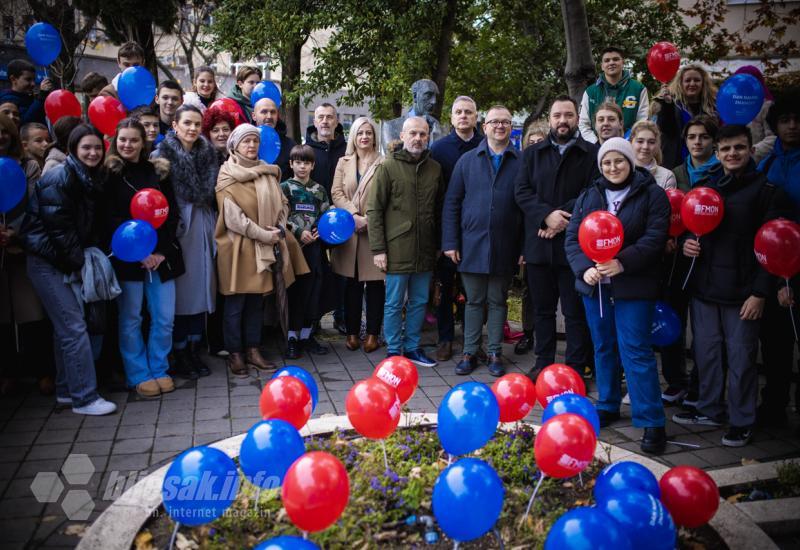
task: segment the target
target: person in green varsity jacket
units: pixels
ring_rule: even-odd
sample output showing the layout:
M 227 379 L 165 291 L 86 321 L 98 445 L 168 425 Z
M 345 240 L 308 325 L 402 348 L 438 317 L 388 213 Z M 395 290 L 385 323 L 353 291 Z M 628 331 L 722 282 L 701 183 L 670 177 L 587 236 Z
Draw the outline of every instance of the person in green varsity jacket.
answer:
M 324 187 L 310 178 L 314 165 L 314 151 L 309 145 L 297 145 L 289 152 L 289 164 L 295 175 L 281 184 L 282 189 L 289 202 L 289 213 L 287 221 L 287 230 L 291 231 L 301 244 L 310 273 L 298 276 L 294 284 L 288 288 L 289 308 L 289 326 L 286 358 L 291 359 L 300 358 L 303 349 L 310 353 L 322 355 L 328 353 L 328 348 L 318 343 L 314 338 L 312 329 L 318 317 L 318 305 L 323 279 L 322 266 L 324 250 L 317 231 L 318 218 L 330 207 L 330 199 Z
M 579 127 L 582 137 L 591 143 L 598 143 L 597 131 L 594 126 L 596 112 L 605 101 L 613 102 L 620 106 L 623 113 L 623 132 L 625 136 L 636 122 L 647 118 L 649 106 L 649 98 L 647 90 L 639 81 L 633 79 L 629 71 L 624 70 L 624 53 L 618 48 L 613 46 L 604 49 L 601 55 L 601 68 L 602 72 L 595 83 L 587 88 L 582 97 L 579 120 Z

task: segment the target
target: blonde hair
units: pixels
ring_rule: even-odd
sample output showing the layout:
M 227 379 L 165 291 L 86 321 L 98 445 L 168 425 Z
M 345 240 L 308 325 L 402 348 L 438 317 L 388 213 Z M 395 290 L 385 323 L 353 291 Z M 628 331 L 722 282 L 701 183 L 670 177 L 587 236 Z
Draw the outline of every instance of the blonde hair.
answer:
M 682 106 L 687 108 L 688 104 L 682 86 L 682 79 L 686 72 L 691 71 L 697 72 L 701 75 L 702 83 L 702 88 L 700 98 L 700 107 L 703 113 L 693 113 L 693 115 L 703 114 L 716 115 L 716 100 L 717 88 L 713 82 L 709 74 L 705 69 L 698 65 L 690 64 L 681 68 L 671 82 L 668 87 L 670 93 L 676 102 Z
M 633 125 L 630 132 L 629 140 L 632 144 L 638 133 L 642 131 L 649 131 L 653 133 L 656 139 L 656 147 L 653 154 L 653 157 L 658 165 L 661 165 L 663 158 L 661 147 L 661 133 L 656 123 L 649 120 L 640 120 Z
M 378 137 L 377 126 L 369 117 L 358 117 L 352 124 L 349 133 L 345 155 L 351 155 L 356 154 L 357 149 L 356 144 L 356 136 L 360 128 L 364 124 L 369 124 L 373 131 L 373 150 L 377 155 L 378 149 L 377 141 Z
M 521 142 L 521 146 L 522 150 L 526 149 L 529 145 L 529 140 L 532 135 L 540 135 L 543 139 L 547 139 L 548 131 L 544 129 L 543 125 L 538 121 L 530 124 L 524 134 Z

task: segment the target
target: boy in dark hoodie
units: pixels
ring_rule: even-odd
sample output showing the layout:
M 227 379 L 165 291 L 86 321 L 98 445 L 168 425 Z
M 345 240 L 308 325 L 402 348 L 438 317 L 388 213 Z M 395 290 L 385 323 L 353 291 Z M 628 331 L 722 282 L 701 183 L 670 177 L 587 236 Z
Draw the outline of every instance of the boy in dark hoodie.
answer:
M 53 85 L 49 78 L 43 79 L 37 93 L 36 88 L 36 67 L 26 60 L 14 59 L 8 65 L 8 77 L 12 88 L 0 92 L 0 104 L 9 102 L 17 105 L 20 114 L 21 126 L 31 122 L 46 123 L 44 107 L 44 102 L 47 95 L 53 89 Z

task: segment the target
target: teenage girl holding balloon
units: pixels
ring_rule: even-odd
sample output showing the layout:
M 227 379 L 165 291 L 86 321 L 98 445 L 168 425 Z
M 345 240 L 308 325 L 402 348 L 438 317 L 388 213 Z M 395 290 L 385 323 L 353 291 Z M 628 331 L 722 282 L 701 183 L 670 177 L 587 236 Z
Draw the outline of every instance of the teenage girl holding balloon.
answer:
M 21 231 L 27 255 L 27 271 L 54 327 L 56 350 L 57 379 L 56 390 L 58 404 L 71 404 L 73 413 L 89 415 L 103 415 L 113 413 L 117 406 L 97 395 L 93 348 L 84 315 L 84 308 L 64 277 L 82 269 L 84 262 L 84 249 L 97 245 L 96 240 L 100 234 L 98 204 L 104 180 L 101 168 L 104 154 L 102 136 L 94 127 L 82 123 L 71 132 L 68 144 L 69 156 L 64 164 L 52 170 L 39 180 L 31 197 Z
M 169 367 L 167 357 L 172 347 L 172 332 L 175 308 L 175 278 L 184 273 L 183 258 L 176 234 L 179 219 L 178 210 L 169 176 L 169 163 L 161 158 L 148 161 L 149 149 L 145 129 L 141 123 L 131 118 L 126 118 L 118 124 L 116 133 L 111 142 L 105 164 L 108 174 L 105 190 L 106 212 L 109 217 L 108 229 L 113 230 L 133 216 L 145 218 L 157 231 L 158 239 L 155 250 L 140 262 L 125 262 L 112 256 L 112 261 L 122 292 L 117 301 L 119 313 L 119 344 L 128 386 L 132 388 L 142 397 L 154 397 L 174 390 L 174 384 L 167 372 Z M 146 301 L 150 319 L 149 335 L 146 344 L 142 332 L 142 306 Z M 146 212 L 140 212 L 131 206 L 135 196 L 154 205 Z M 147 201 L 148 196 L 153 196 L 153 200 Z
M 715 107 L 717 89 L 706 70 L 698 65 L 687 65 L 681 68 L 669 84 L 662 86 L 651 104 L 651 117 L 657 124 L 661 131 L 663 159 L 662 165 L 670 170 L 682 163 L 687 154 L 682 138 L 682 129 L 691 118 L 702 114 L 716 116 L 717 112 Z
M 644 453 L 662 453 L 666 443 L 665 418 L 662 406 L 656 359 L 652 348 L 651 327 L 655 301 L 659 295 L 659 262 L 666 244 L 670 219 L 670 207 L 666 195 L 647 170 L 635 168 L 635 156 L 630 143 L 621 138 L 612 138 L 603 144 L 598 154 L 598 164 L 602 175 L 591 183 L 577 200 L 566 234 L 565 248 L 568 260 L 576 278 L 576 288 L 582 295 L 594 347 L 597 383 L 599 395 L 597 405 L 601 426 L 606 426 L 620 417 L 621 391 L 621 364 L 625 373 L 632 406 L 633 425 L 645 429 L 641 446 Z M 604 211 L 613 214 L 621 225 L 611 232 L 603 231 L 607 216 Z M 599 258 L 604 250 L 614 247 L 618 250 L 615 258 L 599 263 L 589 257 Z
M 180 218 L 176 235 L 184 255 L 185 273 L 175 279 L 176 294 L 173 339 L 174 369 L 178 375 L 189 378 L 210 375 L 210 370 L 199 357 L 199 347 L 204 331 L 207 314 L 216 310 L 216 283 L 214 230 L 216 223 L 215 189 L 219 167 L 216 152 L 206 138 L 201 135 L 202 115 L 195 106 L 184 105 L 177 109 L 173 127 L 174 132 L 168 133 L 151 156 L 166 159 L 170 162 L 170 174 Z

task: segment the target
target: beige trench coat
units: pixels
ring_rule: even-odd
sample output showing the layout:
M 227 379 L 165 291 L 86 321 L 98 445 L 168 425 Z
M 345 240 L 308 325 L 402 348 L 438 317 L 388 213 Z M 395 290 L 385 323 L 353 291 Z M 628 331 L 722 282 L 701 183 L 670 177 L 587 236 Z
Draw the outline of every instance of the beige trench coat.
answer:
M 335 207 L 344 209 L 353 214 L 366 215 L 367 209 L 367 199 L 377 166 L 382 162 L 383 158 L 379 154 L 358 183 L 356 175 L 358 160 L 355 153 L 342 157 L 339 161 L 336 168 L 331 190 L 332 200 Z M 374 265 L 372 253 L 370 249 L 368 231 L 354 233 L 348 241 L 331 250 L 331 260 L 333 271 L 338 274 L 350 278 L 354 277 L 356 264 L 358 268 L 358 277 L 360 281 L 381 281 L 385 280 L 385 274 Z

